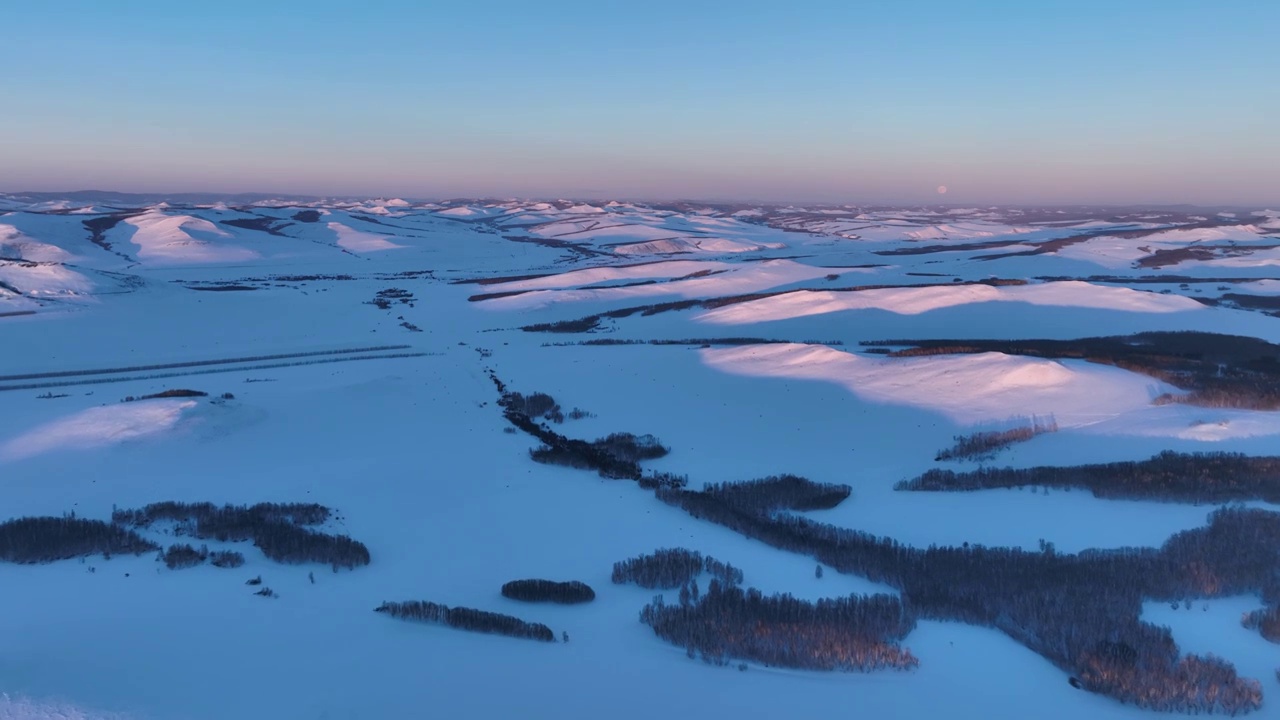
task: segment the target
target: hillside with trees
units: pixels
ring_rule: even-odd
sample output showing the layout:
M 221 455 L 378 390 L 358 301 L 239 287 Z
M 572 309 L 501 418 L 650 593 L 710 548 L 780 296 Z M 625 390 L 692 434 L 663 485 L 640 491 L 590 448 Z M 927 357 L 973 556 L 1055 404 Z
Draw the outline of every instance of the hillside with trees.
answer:
M 887 353 L 892 357 L 913 357 L 944 354 L 965 354 L 991 352 L 1055 359 L 1076 359 L 1114 366 L 1147 375 L 1188 391 L 1184 394 L 1168 394 L 1157 398 L 1157 402 L 1177 402 L 1207 407 L 1270 410 L 1280 409 L 1280 346 L 1252 337 L 1188 331 L 1178 332 L 1151 332 L 1132 335 L 1083 338 L 1071 340 L 1030 339 L 1026 340 L 956 340 L 944 339 L 875 341 L 862 344 L 874 348 L 901 348 Z
M 1028 468 L 984 468 L 962 473 L 939 469 L 930 470 L 915 478 L 897 483 L 895 489 L 905 491 L 936 492 L 957 492 L 1033 486 L 1067 489 L 1087 489 L 1099 498 L 1190 503 L 1219 503 L 1254 500 L 1280 504 L 1280 456 L 1248 456 L 1236 453 L 1181 453 L 1166 451 L 1146 460 L 1072 466 L 1040 466 Z
M 913 548 L 893 540 L 817 522 L 793 513 L 807 505 L 803 494 L 791 505 L 749 505 L 733 501 L 734 494 L 722 487 L 710 492 L 660 488 L 657 497 L 692 514 L 782 549 L 808 555 L 834 569 L 895 587 L 911 618 L 961 622 L 998 629 L 1068 673 L 1075 686 L 1142 707 L 1164 711 L 1240 713 L 1260 708 L 1262 697 L 1259 681 L 1239 677 L 1231 664 L 1217 657 L 1182 656 L 1168 629 L 1140 621 L 1144 601 L 1179 601 L 1253 593 L 1272 603 L 1280 601 L 1280 513 L 1246 508 L 1224 508 L 1211 513 L 1208 526 L 1175 534 L 1162 547 L 1091 550 L 1074 555 L 1058 554 L 1049 544 L 1040 552 L 978 546 Z M 834 487 L 802 481 L 812 486 L 810 496 L 824 496 Z

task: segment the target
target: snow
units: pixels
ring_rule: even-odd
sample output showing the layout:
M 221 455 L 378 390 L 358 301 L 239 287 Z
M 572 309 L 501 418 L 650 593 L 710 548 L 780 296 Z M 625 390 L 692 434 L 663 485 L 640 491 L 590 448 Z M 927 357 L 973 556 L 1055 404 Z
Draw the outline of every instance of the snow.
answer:
M 1080 281 L 1067 281 L 1019 286 L 994 287 L 980 284 L 975 285 L 877 289 L 849 292 L 816 291 L 804 290 L 731 305 L 702 313 L 696 319 L 715 324 L 747 324 L 852 310 L 879 309 L 906 315 L 914 315 L 942 308 L 975 303 L 1000 302 L 1020 302 L 1036 305 L 1089 308 L 1151 313 L 1206 311 L 1205 305 L 1187 297 L 1098 285 Z
M 396 244 L 386 239 L 386 236 L 367 232 L 359 231 L 338 222 L 329 222 L 326 226 L 337 235 L 337 242 L 340 247 L 355 252 L 375 252 L 402 248 L 405 246 Z
M 829 347 L 798 344 L 774 344 L 700 350 L 703 361 L 720 370 L 756 376 L 812 379 L 837 383 L 868 401 L 910 405 L 934 410 L 959 423 L 972 424 L 1015 417 L 1054 416 L 1063 427 L 1083 426 L 1151 404 L 1153 380 L 1132 373 L 1081 362 L 1057 361 L 993 353 L 899 359 L 870 358 Z
M 761 262 L 735 264 L 720 274 L 703 277 L 673 280 L 669 282 L 622 287 L 543 290 L 533 290 L 516 295 L 491 299 L 481 303 L 486 308 L 503 310 L 543 308 L 556 303 L 595 301 L 639 300 L 667 296 L 685 298 L 708 297 L 756 292 L 792 283 L 820 278 L 832 273 L 840 274 L 848 271 L 811 266 L 788 260 L 768 260 Z M 505 283 L 489 286 L 489 292 L 501 292 L 520 289 L 520 283 Z M 699 263 L 705 269 L 726 267 L 718 264 Z
M 138 216 L 128 218 L 123 222 L 135 228 L 128 240 L 139 247 L 137 256 L 146 263 L 159 265 L 242 262 L 259 257 L 258 253 L 251 250 L 221 243 L 231 235 L 209 221 L 186 215 L 167 215 L 157 208 Z
M 816 580 L 813 559 L 775 549 L 671 508 L 631 484 L 529 462 L 530 437 L 506 433 L 488 368 L 519 392 L 543 391 L 595 415 L 554 427 L 572 437 L 594 438 L 620 430 L 655 433 L 673 452 L 645 467 L 689 474 L 693 486 L 788 472 L 854 486 L 851 500 L 810 517 L 917 545 L 972 543 L 1033 548 L 1044 538 L 1063 551 L 1159 544 L 1177 531 L 1202 526 L 1213 507 L 1112 501 L 1083 492 L 902 493 L 892 485 L 936 466 L 933 455 L 959 435 L 1031 415 L 1054 416 L 1062 430 L 1011 447 L 995 460 L 1014 467 L 1141 459 L 1166 449 L 1275 453 L 1279 413 L 1151 404 L 1153 396 L 1179 390 L 1117 367 L 995 354 L 900 358 L 856 353 L 858 341 L 903 337 L 1066 337 L 1174 329 L 1219 330 L 1280 341 L 1280 320 L 1262 313 L 1200 306 L 1193 298 L 1219 292 L 1213 284 L 1124 287 L 1073 280 L 996 287 L 951 282 L 991 278 L 1089 277 L 1111 242 L 1143 247 L 1148 240 L 1093 240 L 1050 254 L 977 261 L 982 250 L 886 257 L 875 251 L 974 238 L 1032 243 L 1114 225 L 1103 218 L 1063 213 L 1071 227 L 1034 227 L 1001 210 L 969 214 L 892 209 L 728 207 L 657 211 L 630 203 L 456 202 L 411 207 L 384 200 L 297 205 L 153 206 L 106 233 L 112 251 L 89 242 L 82 215 L 42 214 L 34 201 L 6 200 L 4 242 L 48 254 L 0 265 L 0 281 L 19 289 L 1 308 L 35 308 L 35 315 L 0 316 L 0 376 L 406 343 L 422 356 L 258 369 L 223 364 L 219 373 L 96 384 L 0 392 L 0 466 L 7 519 L 34 514 L 108 518 L 112 509 L 168 500 L 227 502 L 314 501 L 339 510 L 329 529 L 367 543 L 374 563 L 353 572 L 273 564 L 249 544 L 209 544 L 245 553 L 245 568 L 169 571 L 149 556 L 1 566 L 0 618 L 0 716 L 144 719 L 415 717 L 426 707 L 447 717 L 654 717 L 682 711 L 746 717 L 821 717 L 853 700 L 869 716 L 1136 720 L 1149 714 L 1070 688 L 1062 671 L 997 631 L 953 623 L 923 622 L 904 642 L 923 662 L 913 673 L 804 673 L 752 666 L 744 673 L 691 662 L 635 620 L 654 592 L 609 582 L 613 562 L 661 547 L 688 546 L 744 568 L 747 586 L 813 599 L 892 590 L 833 570 Z M 1170 626 L 1186 651 L 1213 651 L 1268 684 L 1277 651 L 1237 625 L 1257 599 L 1212 600 L 1210 611 L 1147 607 L 1144 617 Z M 570 633 L 572 642 L 547 645 L 395 622 L 372 611 L 381 601 L 427 599 L 521 616 Z M 672 299 L 701 300 L 758 291 L 781 294 L 721 308 L 612 318 L 594 334 L 523 333 L 518 326 Z M 582 607 L 524 605 L 501 597 L 500 585 L 520 576 L 583 580 L 597 590 L 597 601 Z M 748 346 L 543 346 L 587 339 L 643 340 L 753 335 L 791 342 Z M 1204 269 L 1242 279 L 1231 292 L 1280 293 L 1269 268 L 1243 265 Z M 300 208 L 319 210 L 322 223 L 293 222 L 278 235 L 217 223 L 228 218 L 269 217 L 289 221 Z M 391 286 L 413 292 L 414 302 L 380 310 L 368 300 Z M 209 398 L 118 401 L 177 387 L 207 390 Z M 280 599 L 254 598 L 243 581 L 260 573 Z M 253 292 L 196 292 L 199 283 L 250 284 Z M 699 254 L 645 263 L 637 260 L 695 244 Z M 826 289 L 855 283 L 896 287 L 842 293 Z M 453 281 L 541 275 L 477 286 Z M 521 293 L 476 303 L 467 297 L 490 292 Z M 581 247 L 566 250 L 540 241 L 556 237 Z M 843 347 L 803 344 L 808 339 L 841 340 Z M 662 692 L 636 692 L 638 677 Z
M 196 403 L 190 400 L 158 400 L 160 399 L 117 404 L 91 408 L 29 430 L 0 444 L 0 460 L 18 460 L 52 452 L 90 449 L 149 437 L 174 429 L 185 411 L 195 407 Z
M 17 262 L 0 260 L 0 282 L 21 292 L 30 297 L 55 298 L 70 298 L 86 294 L 92 290 L 94 284 L 81 274 L 55 263 L 39 263 Z
M 12 225 L 0 224 L 0 257 L 21 259 L 30 261 L 45 262 L 62 262 L 71 258 L 71 254 L 55 245 L 40 242 L 24 234 Z
M 1240 249 L 1247 249 L 1248 245 L 1267 241 L 1262 235 L 1263 227 L 1254 223 L 1208 228 L 1175 228 L 1136 238 L 1125 238 L 1103 235 L 1057 250 L 1056 254 L 1062 257 L 1082 260 L 1115 269 L 1127 267 L 1138 260 L 1161 250 L 1174 250 L 1205 243 L 1215 246 L 1246 244 Z M 1251 255 L 1240 258 L 1232 258 L 1207 261 L 1183 261 L 1178 264 L 1180 268 L 1220 265 L 1248 267 L 1257 264 L 1268 264 L 1257 262 Z
M 923 407 L 965 426 L 1039 416 L 1054 417 L 1062 429 L 1117 435 L 1139 435 L 1209 442 L 1238 438 L 1280 435 L 1280 412 L 1217 410 L 1173 404 L 1154 406 L 1151 400 L 1164 393 L 1181 394 L 1176 388 L 1146 376 L 1111 367 L 1080 361 L 1058 361 L 992 352 L 895 359 L 870 358 L 829 347 L 798 344 L 770 344 L 700 350 L 704 362 L 720 370 L 754 376 L 813 379 L 839 384 L 867 401 Z
M 74 704 L 54 699 L 36 699 L 20 696 L 12 696 L 6 693 L 0 693 L 0 720 L 128 720 L 128 716 L 120 713 L 108 713 L 80 707 Z
M 702 272 L 724 271 L 734 267 L 728 263 L 704 261 L 665 261 L 631 265 L 588 268 L 553 274 L 541 277 L 499 283 L 488 286 L 496 292 L 503 292 L 580 287 L 608 281 L 638 279 L 670 279 Z
M 1141 238 L 1144 243 L 1172 243 L 1177 244 L 1199 242 L 1241 241 L 1246 242 L 1259 240 L 1259 230 L 1258 226 L 1250 224 L 1210 228 L 1174 229 L 1154 234 Z
M 1277 646 L 1263 638 L 1256 630 L 1249 630 L 1241 626 L 1241 616 L 1264 606 L 1258 596 L 1237 596 L 1204 601 L 1195 601 L 1190 608 L 1180 607 L 1175 610 L 1167 603 L 1145 603 L 1142 615 L 1143 621 L 1170 628 L 1174 639 L 1184 652 L 1232 658 L 1239 674 L 1261 680 L 1264 688 L 1274 689 L 1275 672 L 1280 669 Z
M 750 244 L 722 238 L 706 237 L 702 238 L 655 240 L 650 242 L 626 244 L 614 247 L 614 252 L 621 255 L 670 254 L 685 253 L 705 253 L 712 254 L 754 252 L 765 249 L 779 249 L 786 246 L 779 244 Z

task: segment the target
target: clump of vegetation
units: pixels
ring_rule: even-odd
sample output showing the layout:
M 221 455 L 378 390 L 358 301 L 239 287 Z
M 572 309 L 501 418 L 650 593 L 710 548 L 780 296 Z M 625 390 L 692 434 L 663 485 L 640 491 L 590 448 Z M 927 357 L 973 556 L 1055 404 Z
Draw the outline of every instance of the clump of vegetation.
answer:
M 710 556 L 704 556 L 698 552 L 682 548 L 660 549 L 649 555 L 642 555 L 614 564 L 611 579 L 614 584 L 634 583 L 642 587 L 652 589 L 673 589 L 690 584 L 701 574 L 706 572 L 722 583 L 730 586 L 742 584 L 743 574 L 741 570 Z
M 330 517 L 329 508 L 316 504 L 294 504 L 262 503 L 251 506 L 216 506 L 210 503 L 189 503 L 163 502 L 149 505 L 139 510 L 115 510 L 112 521 L 123 526 L 146 527 L 160 521 L 175 521 L 175 534 L 228 542 L 251 540 L 269 559 L 284 563 L 318 562 L 331 565 L 335 571 L 340 568 L 353 569 L 370 563 L 370 553 L 365 545 L 346 536 L 330 535 L 305 527 L 321 524 Z
M 526 579 L 508 582 L 502 586 L 501 592 L 504 597 L 527 602 L 551 602 L 563 604 L 576 604 L 589 602 L 595 599 L 595 592 L 591 587 L 579 581 L 558 582 L 540 579 Z
M 651 435 L 636 436 L 629 433 L 613 433 L 607 437 L 589 442 L 552 434 L 551 438 L 539 437 L 547 443 L 530 451 L 531 458 L 539 463 L 560 465 L 583 469 L 595 469 L 602 477 L 621 479 L 642 479 L 639 460 L 660 458 L 670 451 Z
M 158 393 L 135 397 L 133 396 L 126 396 L 122 402 L 129 402 L 153 399 L 180 398 L 206 397 L 209 393 L 201 391 L 188 389 L 172 389 Z
M 1246 629 L 1257 630 L 1262 637 L 1273 643 L 1280 643 L 1280 604 L 1246 613 L 1242 616 L 1241 623 Z
M 174 544 L 164 551 L 162 558 L 166 566 L 170 569 L 180 569 L 194 567 L 204 563 L 209 554 L 207 548 L 196 549 L 188 544 Z
M 744 590 L 712 581 L 706 594 L 695 602 L 685 594 L 679 605 L 667 605 L 660 596 L 642 610 L 641 621 L 650 626 L 659 637 L 714 665 L 727 665 L 731 659 L 745 659 L 772 666 L 820 670 L 868 671 L 889 668 L 902 670 L 916 668 L 920 661 L 897 643 L 915 628 L 915 621 L 897 598 L 887 595 L 825 599 L 812 604 L 787 595 L 763 596 L 759 589 Z
M 963 354 L 993 352 L 1047 358 L 1081 359 L 1141 373 L 1189 391 L 1185 394 L 1169 394 L 1158 398 L 1157 402 L 1177 402 L 1200 406 L 1265 410 L 1280 410 L 1280 346 L 1252 337 L 1186 331 L 1182 332 L 1152 332 L 1133 335 L 1084 338 L 1071 340 L 893 340 L 863 343 L 870 346 L 910 346 L 888 353 L 895 358 L 942 354 Z
M 834 508 L 850 496 L 852 488 L 846 485 L 816 483 L 802 477 L 786 474 L 736 483 L 708 484 L 700 495 L 737 510 L 754 514 L 770 513 L 779 509 L 802 510 L 819 510 Z
M 1000 431 L 981 431 L 966 435 L 955 436 L 955 446 L 938 452 L 935 461 L 960 460 L 986 460 L 994 458 L 998 452 L 1016 443 L 1028 441 L 1039 435 L 1058 431 L 1057 422 L 1051 418 L 1047 421 L 1043 421 L 1038 418 L 1033 418 L 1028 424 Z
M 0 523 L 0 561 L 25 564 L 44 563 L 98 554 L 109 557 L 114 554 L 139 554 L 160 549 L 158 545 L 140 536 L 134 531 L 98 520 L 76 518 L 73 513 L 63 517 L 24 517 Z
M 1227 292 L 1223 294 L 1213 303 L 1241 309 L 1260 311 L 1276 316 L 1280 316 L 1280 297 L 1272 295 L 1257 295 Z
M 414 296 L 412 292 L 399 288 L 389 288 L 377 292 L 373 300 L 367 302 L 366 304 L 370 304 L 384 310 L 390 309 L 394 303 L 398 303 L 408 305 L 414 308 Z
M 803 509 L 809 503 L 805 493 L 778 500 L 787 504 L 735 502 L 735 493 L 660 489 L 657 497 L 694 515 L 780 548 L 814 557 L 826 566 L 894 587 L 914 618 L 960 622 L 998 629 L 1070 674 L 1075 686 L 1145 708 L 1168 711 L 1242 713 L 1261 707 L 1261 687 L 1256 680 L 1239 677 L 1231 664 L 1215 657 L 1182 656 L 1168 629 L 1140 621 L 1144 601 L 1170 602 L 1253 593 L 1268 604 L 1280 603 L 1280 513 L 1246 508 L 1222 508 L 1210 514 L 1208 526 L 1175 534 L 1162 547 L 1091 550 L 1076 555 L 1060 554 L 1047 544 L 1039 552 L 977 546 L 913 548 L 891 539 L 817 522 L 785 511 Z M 808 495 L 826 495 L 817 483 Z
M 169 521 L 177 523 L 176 534 L 212 535 L 221 541 L 250 539 L 255 526 L 276 522 L 282 522 L 303 526 L 319 525 L 328 520 L 331 514 L 329 508 L 313 503 L 261 503 L 250 506 L 225 505 L 219 506 L 207 502 L 189 503 L 167 501 L 147 505 L 139 509 L 115 509 L 111 517 L 114 523 L 136 527 L 149 527 L 158 522 Z
M 577 420 L 595 417 L 595 414 L 583 409 L 575 407 L 567 414 L 567 418 L 571 420 Z
M 279 597 L 277 593 L 269 587 L 263 586 L 259 590 L 252 594 L 259 596 L 270 598 L 277 598 Z
M 545 323 L 538 323 L 520 327 L 524 332 L 572 333 L 584 333 L 598 329 L 601 317 L 593 315 L 574 320 L 568 320 Z
M 426 601 L 407 601 L 403 602 L 385 602 L 374 610 L 398 619 L 433 624 L 438 624 L 469 631 L 504 635 L 514 637 L 549 642 L 555 642 L 555 635 L 546 625 L 526 622 L 516 617 L 463 607 L 453 607 Z
M 639 486 L 646 489 L 656 489 L 661 487 L 670 488 L 682 488 L 688 485 L 688 475 L 679 475 L 669 472 L 654 472 L 652 471 L 638 479 Z
M 1235 453 L 1181 453 L 1166 451 L 1146 460 L 1059 467 L 1045 466 L 1026 468 L 982 468 L 965 473 L 936 469 L 897 484 L 894 489 L 909 491 L 973 491 L 986 489 L 1024 487 L 1083 488 L 1100 498 L 1195 503 L 1221 503 L 1234 501 L 1257 500 L 1280 504 L 1280 456 L 1253 457 Z
M 503 398 L 503 407 L 508 411 L 522 414 L 530 418 L 539 418 L 558 423 L 563 422 L 564 418 L 560 405 L 553 397 L 545 393 L 536 392 L 527 396 L 517 393 L 511 393 Z
M 209 561 L 214 567 L 231 569 L 240 567 L 245 564 L 245 558 L 241 553 L 234 551 L 212 551 L 209 556 Z
M 562 422 L 564 417 L 560 407 L 550 395 L 535 393 L 527 397 L 519 393 L 507 391 L 504 384 L 495 376 L 491 376 L 502 396 L 498 403 L 504 409 L 504 417 L 515 427 L 540 440 L 543 445 L 530 451 L 531 458 L 537 462 L 586 469 L 593 469 L 606 478 L 639 480 L 643 476 L 639 461 L 664 457 L 670 451 L 651 435 L 636 436 L 630 433 L 617 433 L 592 441 L 570 438 L 549 429 L 544 423 L 540 424 L 534 418 Z

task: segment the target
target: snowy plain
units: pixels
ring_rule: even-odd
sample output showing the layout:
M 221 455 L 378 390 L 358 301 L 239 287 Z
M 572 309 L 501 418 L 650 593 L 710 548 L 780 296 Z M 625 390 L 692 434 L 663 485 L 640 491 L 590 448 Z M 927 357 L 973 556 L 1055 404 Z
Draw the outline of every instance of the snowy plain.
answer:
M 1033 415 L 1055 417 L 1062 429 L 1006 450 L 998 462 L 1016 467 L 1143 459 L 1165 449 L 1276 453 L 1280 413 L 1151 404 L 1156 395 L 1179 390 L 1141 374 L 1097 364 L 992 354 L 899 359 L 864 353 L 858 342 L 910 337 L 1079 337 L 1186 328 L 1280 340 L 1280 317 L 1203 301 L 1226 291 L 1274 296 L 1280 279 L 1265 250 L 1150 269 L 1137 262 L 1163 246 L 1280 243 L 1280 230 L 1245 212 L 1212 228 L 1177 229 L 1187 218 L 1081 209 L 1066 219 L 1018 210 L 715 207 L 679 204 L 483 201 L 417 204 L 397 199 L 239 205 L 113 204 L 0 197 L 0 386 L 38 383 L 11 377 L 60 372 L 66 385 L 0 391 L 0 519 L 66 513 L 107 520 L 113 509 L 160 501 L 319 502 L 339 511 L 330 528 L 368 544 L 373 564 L 353 571 L 274 564 L 245 544 L 245 567 L 168 570 L 151 555 L 0 567 L 0 718 L 302 718 L 505 717 L 656 717 L 682 711 L 748 718 L 819 716 L 850 709 L 874 718 L 1138 718 L 1153 714 L 1073 689 L 1051 663 L 993 629 L 924 621 L 903 642 L 922 662 L 912 673 L 812 673 L 753 666 L 745 673 L 691 661 L 636 620 L 655 592 L 609 582 L 613 562 L 662 547 L 688 547 L 743 567 L 748 586 L 810 599 L 893 590 L 834 570 L 817 580 L 812 559 L 774 549 L 666 506 L 633 484 L 529 461 L 530 437 L 506 432 L 489 369 L 519 392 L 542 391 L 594 415 L 559 428 L 574 437 L 653 432 L 673 451 L 645 467 L 689 474 L 692 486 L 789 473 L 853 486 L 852 498 L 813 517 L 920 546 L 968 543 L 1033 548 L 1046 539 L 1063 551 L 1161 544 L 1171 533 L 1201 526 L 1214 507 L 1102 500 L 1083 492 L 896 493 L 893 484 L 929 469 L 955 435 Z M 1184 652 L 1217 653 L 1264 683 L 1268 713 L 1277 706 L 1280 649 L 1237 625 L 1257 598 L 1227 598 L 1185 612 L 1152 605 L 1143 616 L 1171 627 Z M 550 645 L 392 621 L 372 611 L 382 600 L 426 599 L 516 615 L 570 633 L 571 642 Z M 218 372 L 146 379 L 153 371 L 76 375 L 79 371 L 404 345 L 411 356 L 280 367 L 266 361 L 194 367 Z M 499 595 L 502 583 L 527 576 L 587 582 L 599 597 L 587 606 L 524 605 Z M 605 317 L 593 333 L 526 333 L 519 328 L 661 303 L 747 296 L 742 302 Z M 580 340 L 714 339 L 743 336 L 783 342 L 739 345 L 559 345 Z M 119 400 L 188 386 L 233 399 Z M 255 598 L 243 581 L 260 573 L 281 597 Z M 374 301 L 388 288 L 412 293 L 382 309 Z M 1027 285 L 981 284 L 994 278 L 1029 280 Z M 1163 273 L 1168 283 L 1125 283 Z M 99 233 L 84 222 L 117 219 Z

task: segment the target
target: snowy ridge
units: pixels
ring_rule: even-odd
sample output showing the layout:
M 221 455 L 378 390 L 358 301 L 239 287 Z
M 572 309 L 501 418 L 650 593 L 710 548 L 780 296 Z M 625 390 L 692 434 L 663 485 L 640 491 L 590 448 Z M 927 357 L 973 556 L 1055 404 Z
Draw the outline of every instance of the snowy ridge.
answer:
M 748 324 L 852 310 L 877 309 L 908 315 L 974 303 L 1015 302 L 1049 306 L 1074 307 L 1132 312 L 1161 313 L 1204 311 L 1205 306 L 1189 298 L 1124 288 L 1102 286 L 1080 281 L 1068 281 L 1005 287 L 978 284 L 959 286 L 873 289 L 853 292 L 799 291 L 729 306 L 700 314 L 696 319 L 715 324 Z
M 162 212 L 162 208 L 155 208 L 143 214 L 125 219 L 125 223 L 133 227 L 135 232 L 127 239 L 138 247 L 137 255 L 142 261 L 156 264 L 241 262 L 259 257 L 255 251 L 221 243 L 231 235 L 209 221 L 186 215 L 170 215 Z

